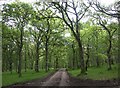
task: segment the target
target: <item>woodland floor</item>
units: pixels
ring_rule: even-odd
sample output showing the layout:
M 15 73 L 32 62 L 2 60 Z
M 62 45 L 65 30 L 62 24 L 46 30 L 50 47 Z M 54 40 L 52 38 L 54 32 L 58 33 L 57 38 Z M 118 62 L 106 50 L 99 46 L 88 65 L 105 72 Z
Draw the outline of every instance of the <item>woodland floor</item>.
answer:
M 82 79 L 75 77 L 71 77 L 64 68 L 63 68 L 59 70 L 53 74 L 49 74 L 49 75 L 42 79 L 38 79 L 29 81 L 27 82 L 14 85 L 12 85 L 5 88 L 45 88 L 43 87 L 47 88 L 51 87 L 53 88 L 60 87 L 58 88 L 62 87 L 67 88 L 71 87 L 74 88 L 76 87 L 81 88 L 102 88 L 100 87 L 105 88 L 120 88 L 120 84 L 119 86 L 120 80 L 114 80 L 116 79 L 112 80 L 94 80 L 86 79 Z

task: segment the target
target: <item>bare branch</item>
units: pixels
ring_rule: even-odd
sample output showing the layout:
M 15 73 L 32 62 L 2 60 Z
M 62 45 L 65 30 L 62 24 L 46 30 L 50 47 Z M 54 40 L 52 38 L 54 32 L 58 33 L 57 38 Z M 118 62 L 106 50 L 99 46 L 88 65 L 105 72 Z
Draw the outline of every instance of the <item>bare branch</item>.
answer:
M 90 5 L 87 7 L 86 8 L 84 12 L 80 17 L 78 20 L 79 22 L 81 20 L 87 11 L 88 9 L 91 5 Z
M 99 11 L 104 13 L 108 15 L 113 17 L 120 18 L 120 12 L 119 14 L 118 10 L 114 11 L 114 13 L 112 12 L 111 13 L 108 11 L 112 11 L 114 10 L 109 9 L 111 10 L 101 7 L 100 4 L 101 3 L 94 3 L 94 4 L 98 9 Z
M 118 30 L 116 29 L 112 32 L 111 36 L 113 36 L 113 34 Z

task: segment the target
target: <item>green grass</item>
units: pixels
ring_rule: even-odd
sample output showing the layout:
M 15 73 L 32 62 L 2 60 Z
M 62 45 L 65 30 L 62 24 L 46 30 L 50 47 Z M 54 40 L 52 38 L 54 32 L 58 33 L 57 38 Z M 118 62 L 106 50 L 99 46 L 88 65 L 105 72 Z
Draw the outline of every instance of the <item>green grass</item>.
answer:
M 17 73 L 15 72 L 12 73 L 12 74 L 9 72 L 3 72 L 2 75 L 2 86 L 6 86 L 17 83 L 22 82 L 23 82 L 34 79 L 46 77 L 45 76 L 52 72 L 54 71 L 52 70 L 50 71 L 46 73 L 46 72 L 41 70 L 40 72 L 36 73 L 35 71 L 29 70 L 26 72 L 22 72 L 22 77 L 19 78 Z
M 88 68 L 87 75 L 86 75 L 82 76 L 84 75 L 78 76 L 83 79 L 87 79 L 100 80 L 106 80 L 111 79 L 118 78 L 118 70 L 117 65 L 113 65 L 113 69 L 108 71 L 106 66 L 102 66 L 97 68 L 98 67 L 94 67 Z M 80 69 L 76 69 L 78 70 L 69 70 L 69 72 L 72 76 L 77 77 L 80 73 Z

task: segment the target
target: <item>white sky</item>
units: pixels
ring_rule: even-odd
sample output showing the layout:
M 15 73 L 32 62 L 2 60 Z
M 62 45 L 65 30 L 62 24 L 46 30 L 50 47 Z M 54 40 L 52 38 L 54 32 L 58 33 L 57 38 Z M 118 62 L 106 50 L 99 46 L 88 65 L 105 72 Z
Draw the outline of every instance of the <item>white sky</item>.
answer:
M 105 5 L 109 5 L 114 3 L 115 2 L 120 0 L 98 0 L 99 2 Z
M 65 37 L 70 37 L 72 35 L 69 33 L 65 33 Z

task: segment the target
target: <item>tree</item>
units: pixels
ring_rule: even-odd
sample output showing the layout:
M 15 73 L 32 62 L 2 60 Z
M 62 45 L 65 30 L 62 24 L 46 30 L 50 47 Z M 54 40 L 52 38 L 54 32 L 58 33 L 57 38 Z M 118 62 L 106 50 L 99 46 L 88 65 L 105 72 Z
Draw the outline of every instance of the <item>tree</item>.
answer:
M 106 54 L 107 46 L 108 46 L 107 43 L 106 39 L 107 35 L 106 31 L 104 30 L 102 30 L 101 26 L 97 25 L 96 22 L 98 20 L 94 20 L 93 17 L 91 20 L 90 18 L 87 22 L 83 23 L 82 22 L 83 28 L 83 30 L 81 30 L 81 37 L 83 44 L 85 55 L 84 53 L 86 64 L 86 70 L 88 66 L 96 66 L 98 67 L 104 63 L 106 62 L 103 60 L 106 60 Z M 101 58 L 101 54 L 103 56 L 105 56 L 104 58 Z
M 102 17 L 99 15 L 101 13 L 97 14 L 97 17 L 94 18 L 98 19 L 98 24 L 102 26 L 104 30 L 106 30 L 107 33 L 108 34 L 108 40 L 109 42 L 108 42 L 107 57 L 108 57 L 108 70 L 111 70 L 113 68 L 111 67 L 111 49 L 112 49 L 112 38 L 114 33 L 115 33 L 115 31 L 117 30 L 117 27 L 112 28 L 113 26 L 109 28 L 109 26 L 107 26 L 108 25 L 107 20 L 105 20 L 105 18 Z M 115 23 L 112 24 L 112 23 L 110 24 L 109 25 L 113 25 L 114 24 L 115 25 Z M 104 16 L 104 14 L 102 14 Z M 107 17 L 106 18 L 107 18 Z
M 45 30 L 44 30 L 44 39 L 45 39 L 45 42 L 44 42 L 45 43 L 45 57 L 46 59 L 45 60 L 46 60 L 46 65 L 45 68 L 46 68 L 46 73 L 49 70 L 49 62 L 48 62 L 49 60 L 48 59 L 50 59 L 50 58 L 48 58 L 48 54 L 51 54 L 49 53 L 49 45 L 50 45 L 50 42 L 54 42 L 51 39 L 54 38 L 55 34 L 57 35 L 58 34 L 59 35 L 59 33 L 61 33 L 61 30 L 64 29 L 61 27 L 62 26 L 62 21 L 58 19 L 52 18 L 52 19 L 46 19 L 46 25 L 45 26 L 47 25 L 47 27 L 45 28 Z M 51 15 L 52 14 L 52 12 L 49 12 L 49 14 L 47 13 L 48 15 Z M 56 30 L 58 30 L 59 29 L 58 33 Z M 59 26 L 61 29 L 59 29 Z M 55 38 L 57 38 L 55 37 Z M 50 13 L 51 13 L 51 14 Z
M 93 2 L 93 6 L 94 4 L 97 8 L 96 12 L 97 11 L 98 13 L 98 11 L 103 13 L 107 15 L 118 19 L 118 29 L 119 27 L 118 34 L 118 40 L 119 38 L 118 42 L 119 40 L 118 45 L 118 52 L 120 52 L 120 44 L 119 46 L 120 40 L 120 1 L 116 1 L 113 5 L 109 6 L 110 7 L 103 6 L 97 1 L 98 2 Z M 118 54 L 118 57 L 120 57 L 120 54 Z M 120 63 L 120 60 L 117 61 Z M 91 5 L 91 2 L 90 3 Z M 120 69 L 120 68 L 119 67 L 119 69 Z
M 28 63 L 30 62 L 28 60 L 33 57 L 31 55 L 31 58 L 29 52 L 30 53 L 29 51 L 31 43 L 30 39 L 31 37 L 29 30 L 25 30 L 24 32 L 23 45 L 23 54 L 24 62 L 23 60 L 25 72 L 27 72 L 28 66 L 27 62 Z M 32 46 L 31 48 L 33 48 Z
M 15 2 L 17 3 L 5 4 L 3 8 L 3 9 L 2 13 L 3 11 L 3 18 L 4 22 L 8 25 L 11 25 L 12 27 L 16 27 L 16 30 L 17 28 L 20 32 L 19 41 L 19 48 L 18 46 L 19 50 L 19 60 L 18 69 L 19 77 L 21 77 L 21 71 L 22 57 L 22 53 L 23 43 L 24 29 L 25 25 L 28 24 L 29 19 L 31 18 L 32 7 L 29 5 L 25 3 L 19 2 Z M 12 22 L 12 24 L 10 23 L 8 22 Z
M 102 22 L 104 21 L 98 23 L 107 31 L 109 39 L 108 37 L 109 44 L 108 42 L 108 46 L 107 53 L 109 68 L 108 66 L 108 70 L 111 70 L 112 69 L 111 64 L 112 60 L 111 62 L 111 55 L 112 43 L 112 39 L 113 35 L 117 29 L 118 28 L 112 28 L 114 29 L 106 27 L 104 23 Z M 111 23 L 110 25 L 112 25 Z
M 84 74 L 85 72 L 84 56 L 84 55 L 82 43 L 80 37 L 80 31 L 79 22 L 83 17 L 87 11 L 90 6 L 86 6 L 84 2 L 80 1 L 82 2 L 78 1 L 76 2 L 72 0 L 73 1 L 65 2 L 52 2 L 52 5 L 61 13 L 62 17 L 61 19 L 63 19 L 63 20 L 68 27 L 69 27 L 73 34 L 78 44 L 79 48 L 80 61 L 81 69 L 81 74 Z M 74 19 L 70 17 L 70 13 L 71 14 L 75 16 L 75 21 Z M 71 8 L 73 11 L 70 11 Z
M 39 53 L 40 46 L 42 41 L 43 33 L 42 33 L 44 29 L 45 28 L 40 25 L 44 25 L 43 24 L 41 20 L 39 22 L 39 20 L 35 18 L 30 21 L 32 22 L 31 25 L 34 26 L 30 28 L 30 34 L 33 35 L 35 43 L 37 44 L 35 44 L 36 50 L 36 54 L 35 67 L 35 71 L 38 72 L 39 72 L 39 55 L 40 51 Z M 34 14 L 35 16 L 38 14 Z

